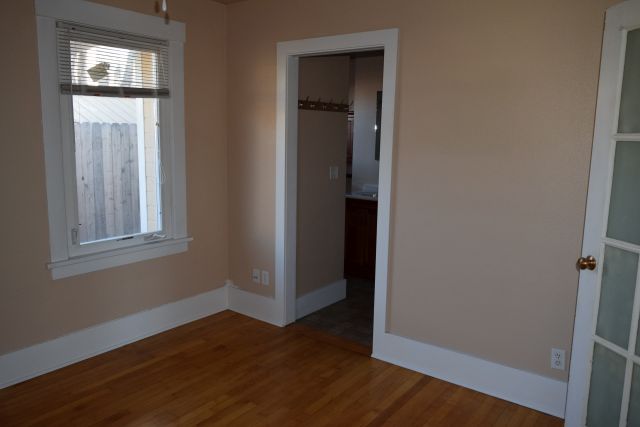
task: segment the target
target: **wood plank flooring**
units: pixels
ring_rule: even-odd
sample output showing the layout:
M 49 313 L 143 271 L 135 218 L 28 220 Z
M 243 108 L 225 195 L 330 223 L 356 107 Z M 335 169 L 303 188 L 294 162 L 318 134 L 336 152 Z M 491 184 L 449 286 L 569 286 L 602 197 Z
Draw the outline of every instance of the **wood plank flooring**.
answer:
M 126 346 L 0 391 L 0 426 L 91 426 L 96 425 L 141 426 L 190 425 L 278 426 L 562 426 L 562 420 L 501 400 L 370 358 L 349 343 L 342 345 L 336 338 L 327 339 L 303 327 L 279 328 L 227 311 Z

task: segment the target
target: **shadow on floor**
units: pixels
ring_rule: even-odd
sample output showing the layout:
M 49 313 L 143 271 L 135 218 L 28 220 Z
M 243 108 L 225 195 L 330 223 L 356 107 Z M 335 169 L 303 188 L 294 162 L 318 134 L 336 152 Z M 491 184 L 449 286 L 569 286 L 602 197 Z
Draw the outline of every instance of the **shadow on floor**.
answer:
M 323 332 L 369 347 L 372 345 L 373 328 L 374 282 L 369 280 L 357 279 L 348 279 L 345 299 L 300 319 L 295 323 Z

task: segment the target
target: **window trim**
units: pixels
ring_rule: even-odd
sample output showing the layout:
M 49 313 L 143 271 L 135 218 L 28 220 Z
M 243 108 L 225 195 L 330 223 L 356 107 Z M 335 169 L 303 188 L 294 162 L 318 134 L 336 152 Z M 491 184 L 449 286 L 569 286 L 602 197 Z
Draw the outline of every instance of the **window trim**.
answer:
M 185 146 L 184 119 L 184 55 L 185 25 L 175 21 L 165 24 L 164 19 L 116 8 L 78 0 L 35 0 L 38 40 L 43 132 L 51 259 L 47 266 L 55 279 L 131 263 L 185 251 L 191 238 L 187 235 Z M 73 175 L 75 166 L 63 143 L 63 135 L 68 125 L 63 125 L 63 120 L 69 113 L 63 105 L 72 101 L 60 94 L 57 69 L 56 20 L 70 21 L 85 25 L 105 28 L 167 40 L 169 44 L 169 68 L 171 98 L 159 100 L 164 103 L 160 110 L 162 163 L 164 178 L 162 201 L 163 207 L 163 233 L 168 233 L 166 238 L 149 242 L 139 239 L 93 253 L 78 252 L 71 242 L 69 223 L 76 216 L 73 210 L 75 193 Z

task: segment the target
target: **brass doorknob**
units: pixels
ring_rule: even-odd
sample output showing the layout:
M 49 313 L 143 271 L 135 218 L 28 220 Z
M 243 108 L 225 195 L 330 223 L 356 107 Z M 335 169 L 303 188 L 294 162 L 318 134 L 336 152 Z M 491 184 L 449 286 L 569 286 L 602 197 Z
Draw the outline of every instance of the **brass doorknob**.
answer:
M 583 270 L 595 270 L 597 263 L 596 258 L 590 255 L 586 257 L 580 257 L 577 262 L 576 265 L 578 269 Z

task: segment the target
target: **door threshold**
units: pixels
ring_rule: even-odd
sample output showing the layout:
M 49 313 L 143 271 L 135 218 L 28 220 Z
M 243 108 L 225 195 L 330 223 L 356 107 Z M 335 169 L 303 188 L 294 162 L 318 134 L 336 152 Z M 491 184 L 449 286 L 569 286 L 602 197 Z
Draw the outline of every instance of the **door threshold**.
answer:
M 342 349 L 364 355 L 370 357 L 372 353 L 372 347 L 349 340 L 345 338 L 334 335 L 327 332 L 312 328 L 308 326 L 295 323 L 287 326 L 288 329 L 312 339 L 323 342 Z

